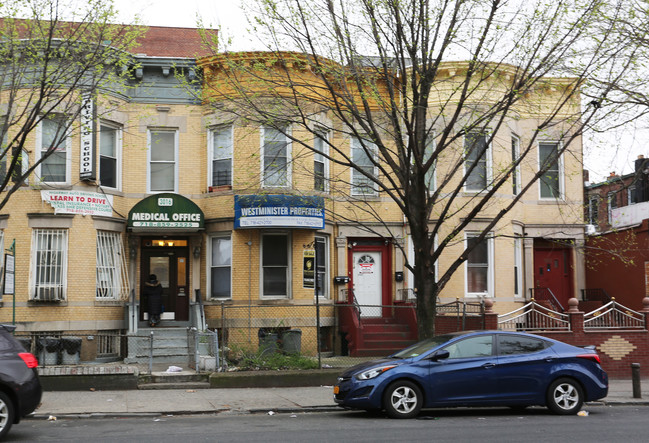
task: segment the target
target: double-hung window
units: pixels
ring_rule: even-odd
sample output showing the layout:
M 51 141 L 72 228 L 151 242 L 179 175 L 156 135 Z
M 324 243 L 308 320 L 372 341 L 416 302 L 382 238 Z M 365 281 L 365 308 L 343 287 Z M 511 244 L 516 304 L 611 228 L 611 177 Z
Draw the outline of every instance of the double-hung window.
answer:
M 466 277 L 466 290 L 467 296 L 487 296 L 491 293 L 491 289 L 493 285 L 493 280 L 492 276 L 493 272 L 493 263 L 492 256 L 493 240 L 491 237 L 487 237 L 480 241 L 478 239 L 478 234 L 468 233 L 466 236 L 466 249 L 472 248 L 465 263 Z
M 329 298 L 328 275 L 328 252 L 327 243 L 328 237 L 316 236 L 315 239 L 316 273 L 316 294 L 320 297 Z
M 128 294 L 128 279 L 126 271 L 125 255 L 120 233 L 108 231 L 97 231 L 96 270 L 96 298 L 99 300 L 117 300 L 126 298 Z
M 211 169 L 210 174 L 211 181 L 209 186 L 217 187 L 220 186 L 232 186 L 232 169 L 233 147 L 233 137 L 232 126 L 223 126 L 214 128 L 210 132 L 210 154 L 211 160 L 210 165 Z
M 210 288 L 210 298 L 215 299 L 222 299 L 231 298 L 231 277 L 232 255 L 232 242 L 230 236 L 216 236 L 211 237 Z
M 592 195 L 589 197 L 588 212 L 588 220 L 589 224 L 594 225 L 598 225 L 599 209 L 599 204 L 600 198 L 596 195 Z
M 40 156 L 43 159 L 39 166 L 39 171 L 40 177 L 43 182 L 57 183 L 67 183 L 69 176 L 69 156 L 70 150 L 68 146 L 67 127 L 67 121 L 65 117 L 61 115 L 53 115 L 42 120 L 40 126 L 40 130 L 37 134 Z
M 288 298 L 290 295 L 290 256 L 289 235 L 285 233 L 263 233 L 262 238 L 262 297 L 275 298 Z
M 327 190 L 328 169 L 328 163 L 325 156 L 328 152 L 327 136 L 324 131 L 316 131 L 314 138 L 314 190 L 324 192 Z
M 612 211 L 618 207 L 618 194 L 615 192 L 609 192 L 607 196 L 608 216 L 608 220 L 611 225 L 613 221 L 612 212 Z
M 629 187 L 627 191 L 627 199 L 628 205 L 632 205 L 637 203 L 637 196 L 636 187 L 637 186 L 633 185 Z
M 173 130 L 149 130 L 149 192 L 175 192 L 177 185 L 177 131 Z
M 102 186 L 117 189 L 119 189 L 120 183 L 120 171 L 121 167 L 120 163 L 121 145 L 121 128 L 104 123 L 101 123 L 100 128 L 99 142 L 100 146 L 99 150 L 100 154 L 99 172 L 100 182 Z
M 559 153 L 559 143 L 555 142 L 539 142 L 539 168 L 546 170 L 540 178 L 540 198 L 552 198 L 557 199 L 562 197 L 563 184 L 561 159 Z
M 372 179 L 378 177 L 378 169 L 375 164 L 375 160 L 377 156 L 377 148 L 375 144 L 365 139 L 361 140 L 355 137 L 351 139 L 351 161 L 356 165 L 352 169 L 352 184 L 351 195 L 374 196 L 378 194 L 377 186 Z
M 464 142 L 464 159 L 466 180 L 465 183 L 465 190 L 471 192 L 479 192 L 488 188 L 490 172 L 489 169 L 489 147 L 487 143 L 487 135 L 483 133 L 467 133 Z
M 264 128 L 263 133 L 263 168 L 262 172 L 263 178 L 263 186 L 268 187 L 288 187 L 291 179 L 289 159 L 290 157 L 290 145 L 286 133 L 287 129 Z
M 512 176 L 513 194 L 518 195 L 521 191 L 521 175 L 520 164 L 513 166 L 520 158 L 520 139 L 516 136 L 512 134 L 511 144 L 512 164 L 513 168 L 512 172 Z
M 61 301 L 65 299 L 68 246 L 68 229 L 33 229 L 32 272 L 31 288 L 34 300 L 45 301 Z

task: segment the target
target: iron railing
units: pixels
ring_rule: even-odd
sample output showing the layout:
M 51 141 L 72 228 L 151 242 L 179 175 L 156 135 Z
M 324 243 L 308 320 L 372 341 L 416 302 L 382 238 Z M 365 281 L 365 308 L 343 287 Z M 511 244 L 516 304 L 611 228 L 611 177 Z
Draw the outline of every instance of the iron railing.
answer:
M 645 318 L 643 314 L 628 308 L 618 303 L 613 299 L 608 303 L 599 308 L 584 315 L 584 329 L 645 329 Z
M 530 288 L 531 299 L 539 302 L 543 302 L 547 303 L 552 310 L 560 312 L 565 312 L 565 308 L 558 300 L 551 290 L 550 288 Z
M 570 323 L 568 315 L 561 312 L 555 311 L 533 300 L 525 305 L 511 312 L 498 316 L 498 321 L 499 329 L 503 330 L 524 331 L 555 330 L 570 331 Z

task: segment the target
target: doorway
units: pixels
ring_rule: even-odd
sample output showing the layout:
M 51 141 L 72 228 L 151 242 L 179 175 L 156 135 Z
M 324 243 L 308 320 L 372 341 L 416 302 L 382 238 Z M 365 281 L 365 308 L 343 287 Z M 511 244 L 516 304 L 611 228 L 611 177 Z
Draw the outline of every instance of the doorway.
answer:
M 182 321 L 189 321 L 189 257 L 188 240 L 184 238 L 143 238 L 141 244 L 140 283 L 140 294 L 142 294 L 145 282 L 150 274 L 155 274 L 162 287 L 162 294 L 163 311 L 161 315 L 161 320 Z M 148 301 L 140 297 L 140 321 L 148 320 Z
M 390 303 L 391 305 L 391 283 L 390 279 L 391 259 L 389 248 L 385 242 L 359 241 L 353 243 L 348 256 L 349 274 L 351 278 L 350 284 L 357 302 L 360 306 L 362 318 L 378 318 L 391 316 Z
M 546 288 L 550 289 L 558 301 L 565 310 L 568 306 L 568 301 L 572 296 L 572 287 L 571 282 L 572 268 L 570 258 L 571 249 L 567 248 L 555 248 L 551 249 L 535 248 L 534 253 L 534 280 L 535 288 Z

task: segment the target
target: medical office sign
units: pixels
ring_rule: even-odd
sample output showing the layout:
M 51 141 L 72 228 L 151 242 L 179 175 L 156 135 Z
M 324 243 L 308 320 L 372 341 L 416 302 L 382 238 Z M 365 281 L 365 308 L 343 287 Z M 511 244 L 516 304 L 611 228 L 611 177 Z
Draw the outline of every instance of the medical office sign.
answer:
M 133 229 L 171 229 L 187 229 L 192 230 L 204 228 L 204 215 L 200 208 L 192 201 L 180 195 L 171 193 L 164 193 L 150 196 L 140 201 L 130 210 L 127 227 Z

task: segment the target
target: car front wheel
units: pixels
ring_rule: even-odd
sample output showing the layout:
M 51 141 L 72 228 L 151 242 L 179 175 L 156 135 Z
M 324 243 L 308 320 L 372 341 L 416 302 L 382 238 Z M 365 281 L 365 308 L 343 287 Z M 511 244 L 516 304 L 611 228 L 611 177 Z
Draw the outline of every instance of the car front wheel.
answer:
M 554 381 L 549 387 L 547 394 L 547 404 L 549 409 L 556 414 L 567 415 L 576 414 L 581 408 L 583 404 L 583 394 L 581 386 L 574 380 L 567 378 L 561 378 Z
M 0 441 L 4 438 L 9 431 L 14 421 L 14 406 L 11 400 L 4 392 L 0 392 Z
M 388 415 L 393 418 L 411 418 L 418 415 L 422 407 L 423 399 L 420 389 L 414 383 L 404 380 L 392 383 L 384 392 L 384 406 Z

